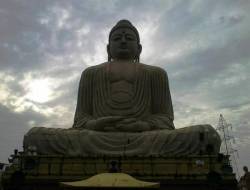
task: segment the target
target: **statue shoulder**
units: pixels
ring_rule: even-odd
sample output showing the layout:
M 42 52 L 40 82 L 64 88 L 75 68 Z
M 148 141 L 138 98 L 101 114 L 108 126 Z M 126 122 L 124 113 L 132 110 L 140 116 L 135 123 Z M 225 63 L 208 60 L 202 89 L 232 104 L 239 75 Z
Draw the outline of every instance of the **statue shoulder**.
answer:
M 157 66 L 149 65 L 141 63 L 139 63 L 139 67 L 141 67 L 147 71 L 148 72 L 152 74 L 163 75 L 167 75 L 167 72 L 162 68 Z
M 105 63 L 101 63 L 101 64 L 88 67 L 84 70 L 83 69 L 82 75 L 84 75 L 94 73 L 99 70 L 106 67 L 107 63 L 106 61 Z

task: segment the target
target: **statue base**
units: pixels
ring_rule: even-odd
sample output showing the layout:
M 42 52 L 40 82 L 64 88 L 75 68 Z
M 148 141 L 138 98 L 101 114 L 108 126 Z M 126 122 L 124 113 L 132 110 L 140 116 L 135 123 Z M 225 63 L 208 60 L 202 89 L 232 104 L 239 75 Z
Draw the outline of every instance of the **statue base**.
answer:
M 217 155 L 205 155 L 178 157 L 128 157 L 124 156 L 120 157 L 77 157 L 57 156 L 49 155 L 45 156 L 31 155 L 25 155 L 21 153 L 13 156 L 13 163 L 3 174 L 2 179 L 2 183 L 4 190 L 21 189 L 25 189 L 40 190 L 44 189 L 48 190 L 65 189 L 76 189 L 73 187 L 64 187 L 60 185 L 60 182 L 69 182 L 85 180 L 95 175 L 103 173 L 125 173 L 141 181 L 159 183 L 160 185 L 159 189 L 166 189 L 170 190 L 187 189 L 197 190 L 204 189 L 223 189 L 232 190 L 237 189 L 237 181 L 230 165 L 229 164 L 229 157 L 221 154 Z

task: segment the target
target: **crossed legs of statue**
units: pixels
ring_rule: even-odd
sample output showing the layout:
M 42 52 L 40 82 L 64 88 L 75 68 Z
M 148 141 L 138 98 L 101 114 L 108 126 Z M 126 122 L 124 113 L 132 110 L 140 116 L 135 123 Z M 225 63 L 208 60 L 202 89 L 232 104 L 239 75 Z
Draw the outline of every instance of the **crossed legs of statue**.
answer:
M 56 155 L 79 156 L 93 156 L 102 155 L 119 156 L 123 155 L 130 156 L 148 156 L 152 155 L 159 156 L 182 156 L 206 154 L 218 154 L 221 142 L 219 135 L 211 125 L 198 125 L 172 130 L 158 130 L 134 133 L 128 132 L 101 132 L 84 129 L 81 130 L 77 129 L 60 129 L 40 127 L 33 128 L 24 136 L 24 149 L 27 153 L 31 147 L 36 150 L 37 154 L 46 155 Z

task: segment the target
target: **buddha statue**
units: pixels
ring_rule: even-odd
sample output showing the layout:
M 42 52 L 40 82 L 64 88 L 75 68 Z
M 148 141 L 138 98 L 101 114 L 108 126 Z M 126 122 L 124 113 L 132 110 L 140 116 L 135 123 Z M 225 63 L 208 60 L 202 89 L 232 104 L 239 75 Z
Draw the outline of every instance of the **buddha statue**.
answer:
M 128 20 L 120 20 L 112 29 L 109 35 L 109 44 L 107 45 L 108 61 L 99 65 L 90 67 L 83 71 L 81 77 L 79 86 L 77 103 L 73 127 L 68 129 L 59 129 L 40 127 L 33 128 L 24 136 L 24 150 L 28 150 L 30 146 L 35 148 L 38 154 L 56 154 L 74 156 L 94 156 L 98 155 L 119 156 L 123 155 L 132 156 L 150 156 L 154 155 L 175 156 L 184 156 L 202 154 L 216 154 L 219 152 L 221 140 L 218 134 L 211 125 L 199 125 L 191 126 L 179 129 L 175 129 L 173 122 L 174 118 L 172 102 L 169 87 L 167 73 L 161 68 L 140 63 L 140 55 L 142 48 L 138 31 Z
M 111 31 L 109 37 L 109 44 L 107 47 L 109 61 L 99 65 L 87 68 L 83 73 L 80 82 L 77 106 L 75 115 L 74 128 L 94 130 L 97 131 L 111 131 L 138 132 L 165 129 L 174 129 L 173 120 L 174 118 L 171 97 L 166 73 L 163 69 L 156 67 L 139 63 L 139 57 L 142 49 L 138 32 L 136 28 L 128 21 L 122 19 Z

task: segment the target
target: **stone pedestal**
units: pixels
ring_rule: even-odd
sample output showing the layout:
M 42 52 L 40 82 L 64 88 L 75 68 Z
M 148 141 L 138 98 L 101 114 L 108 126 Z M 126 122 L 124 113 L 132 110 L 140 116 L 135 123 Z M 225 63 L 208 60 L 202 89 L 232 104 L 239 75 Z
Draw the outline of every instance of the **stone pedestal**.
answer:
M 16 189 L 25 189 L 40 190 L 44 189 L 49 190 L 62 189 L 58 182 L 69 182 L 87 179 L 97 174 L 111 172 L 116 173 L 116 172 L 128 174 L 136 179 L 147 182 L 153 182 L 160 183 L 160 189 L 174 190 L 181 189 L 198 189 L 220 189 L 231 190 L 236 189 L 237 182 L 230 166 L 228 156 L 221 155 L 215 156 L 206 155 L 182 157 L 81 157 L 49 156 L 34 156 L 21 155 L 17 156 L 14 156 L 14 163 L 7 169 L 3 175 L 3 185 L 5 190 Z

